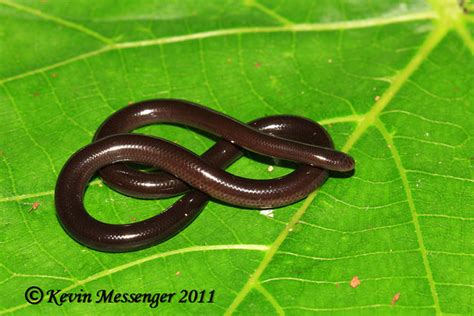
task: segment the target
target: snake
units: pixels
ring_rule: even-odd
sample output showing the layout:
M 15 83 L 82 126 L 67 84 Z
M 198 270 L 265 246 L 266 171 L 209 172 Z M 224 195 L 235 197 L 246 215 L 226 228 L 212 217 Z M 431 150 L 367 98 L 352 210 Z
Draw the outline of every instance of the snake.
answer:
M 93 141 L 76 152 L 67 160 L 58 177 L 55 189 L 56 214 L 63 228 L 73 239 L 90 248 L 106 252 L 122 252 L 138 250 L 163 242 L 178 234 L 200 214 L 210 199 L 243 208 L 262 209 L 276 208 L 294 203 L 304 198 L 323 184 L 331 171 L 346 172 L 354 170 L 355 160 L 347 154 L 334 149 L 334 144 L 330 136 L 322 126 L 312 120 L 300 116 L 286 115 L 274 115 L 256 119 L 246 124 L 220 112 L 190 101 L 175 99 L 154 99 L 139 102 L 126 106 L 109 116 L 96 131 Z M 84 207 L 84 197 L 87 186 L 96 173 L 111 188 L 128 196 L 144 199 L 156 199 L 184 194 L 176 203 L 154 216 L 138 222 L 123 224 L 111 224 L 100 221 L 91 216 Z M 162 138 L 131 132 L 137 128 L 156 123 L 178 125 L 200 130 L 218 138 L 216 143 L 200 156 L 174 142 Z M 242 156 L 245 151 L 279 160 L 293 162 L 295 170 L 284 176 L 273 179 L 247 179 L 224 170 Z M 132 164 L 151 167 L 157 170 L 143 170 Z

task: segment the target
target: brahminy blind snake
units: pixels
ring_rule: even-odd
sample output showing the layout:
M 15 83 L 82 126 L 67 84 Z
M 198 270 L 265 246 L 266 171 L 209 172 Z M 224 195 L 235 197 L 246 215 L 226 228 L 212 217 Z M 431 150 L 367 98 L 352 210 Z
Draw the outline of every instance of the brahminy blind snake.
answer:
M 72 155 L 63 168 L 56 183 L 55 200 L 58 217 L 63 227 L 73 238 L 87 246 L 98 250 L 116 252 L 136 250 L 156 244 L 170 238 L 193 221 L 211 197 L 229 204 L 253 208 L 270 208 L 291 204 L 305 197 L 326 181 L 328 170 L 347 171 L 354 169 L 354 160 L 346 154 L 335 150 L 331 138 L 322 126 L 312 121 L 301 117 L 283 115 L 266 117 L 244 124 L 230 117 L 197 104 L 182 100 L 161 99 L 141 102 L 126 107 L 112 114 L 98 129 L 93 142 Z M 151 218 L 133 224 L 108 224 L 92 218 L 84 208 L 83 199 L 86 187 L 91 178 L 97 171 L 105 182 L 117 191 L 139 198 L 158 198 L 188 192 L 165 211 Z M 193 127 L 223 138 L 200 157 L 184 148 L 161 138 L 128 133 L 136 128 L 155 123 L 170 123 Z M 295 171 L 283 177 L 270 180 L 258 180 L 242 178 L 222 171 L 242 155 L 241 148 L 263 155 L 300 163 Z M 122 162 L 132 162 L 159 168 L 163 172 L 149 173 L 132 168 Z

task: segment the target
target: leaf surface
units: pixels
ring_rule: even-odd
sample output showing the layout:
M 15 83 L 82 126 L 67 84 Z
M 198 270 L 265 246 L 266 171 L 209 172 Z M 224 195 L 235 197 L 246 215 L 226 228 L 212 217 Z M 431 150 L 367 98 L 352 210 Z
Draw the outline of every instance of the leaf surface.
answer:
M 474 19 L 454 1 L 302 1 L 74 1 L 20 1 L 0 0 L 0 126 L 1 291 L 0 312 L 22 314 L 153 313 L 148 304 L 27 304 L 23 293 L 31 285 L 73 293 L 95 293 L 102 288 L 122 293 L 180 293 L 181 289 L 215 291 L 215 304 L 161 303 L 156 309 L 166 314 L 223 313 L 307 314 L 316 312 L 359 313 L 472 314 L 474 277 L 473 155 L 474 43 L 470 34 L 474 29 Z M 193 100 L 246 122 L 270 114 L 301 115 L 323 123 L 339 148 L 350 153 L 357 160 L 357 170 L 351 178 L 330 178 L 324 186 L 299 203 L 272 211 L 270 215 L 211 202 L 195 222 L 176 237 L 160 245 L 133 253 L 109 254 L 89 250 L 69 238 L 56 220 L 53 194 L 57 175 L 70 154 L 89 143 L 97 127 L 107 116 L 131 102 L 161 97 Z M 86 207 L 95 218 L 112 223 L 125 223 L 148 218 L 177 200 L 146 201 L 127 198 L 113 191 L 95 179 L 86 191 Z M 214 141 L 188 129 L 174 126 L 149 126 L 141 131 L 172 140 L 200 154 Z M 229 168 L 230 172 L 249 178 L 273 178 L 290 172 L 279 166 L 269 173 L 267 164 L 243 158 Z M 349 283 L 356 275 L 361 284 L 354 289 Z M 34 202 L 40 205 L 30 212 Z

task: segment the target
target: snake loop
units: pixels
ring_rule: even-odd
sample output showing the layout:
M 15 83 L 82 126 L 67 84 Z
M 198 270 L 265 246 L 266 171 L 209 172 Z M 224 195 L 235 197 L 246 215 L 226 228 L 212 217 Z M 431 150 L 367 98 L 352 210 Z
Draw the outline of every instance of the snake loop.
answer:
M 55 200 L 58 218 L 66 231 L 76 240 L 94 249 L 115 252 L 137 250 L 163 241 L 171 237 L 192 222 L 204 207 L 210 197 L 234 205 L 255 208 L 266 208 L 277 207 L 293 203 L 305 197 L 323 183 L 329 174 L 327 170 L 348 171 L 354 169 L 354 161 L 350 156 L 335 150 L 331 138 L 319 124 L 301 117 L 283 115 L 266 117 L 244 124 L 227 116 L 191 102 L 180 100 L 161 99 L 141 102 L 124 108 L 110 116 L 97 131 L 93 142 L 77 152 L 67 161 L 60 174 L 56 185 Z M 107 185 L 124 194 L 140 198 L 157 198 L 187 193 L 165 211 L 151 218 L 132 224 L 106 224 L 91 217 L 84 208 L 83 199 L 86 185 L 97 171 Z M 129 132 L 136 128 L 155 123 L 169 123 L 190 126 L 223 138 L 200 157 L 178 145 L 163 139 Z M 298 166 L 292 173 L 280 178 L 268 180 L 245 179 L 222 171 L 242 155 L 241 148 L 267 156 L 297 162 Z M 122 162 L 132 162 L 154 167 L 164 171 L 156 173 L 148 173 L 131 168 Z

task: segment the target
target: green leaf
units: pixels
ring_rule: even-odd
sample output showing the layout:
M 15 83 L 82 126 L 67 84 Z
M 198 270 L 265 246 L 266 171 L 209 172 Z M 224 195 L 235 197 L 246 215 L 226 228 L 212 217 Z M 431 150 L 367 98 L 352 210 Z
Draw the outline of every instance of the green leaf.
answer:
M 403 314 L 473 313 L 474 262 L 473 105 L 474 65 L 473 16 L 463 11 L 455 0 L 353 1 L 256 1 L 67 1 L 0 0 L 0 128 L 1 290 L 0 313 L 31 314 L 119 314 L 160 312 L 170 314 L 256 314 L 303 314 L 316 312 L 378 314 L 394 313 Z M 97 252 L 79 245 L 63 231 L 55 215 L 53 192 L 58 172 L 71 154 L 90 142 L 94 131 L 107 116 L 131 102 L 160 97 L 190 99 L 245 121 L 276 113 L 301 115 L 321 122 L 331 134 L 337 147 L 356 157 L 357 169 L 351 178 L 333 178 L 305 200 L 267 214 L 211 202 L 195 222 L 176 237 L 160 245 L 133 253 L 113 254 Z M 95 180 L 86 192 L 86 207 L 95 218 L 112 223 L 126 223 L 150 217 L 176 200 L 144 201 L 121 196 Z M 66 293 L 93 293 L 101 289 L 124 293 L 178 293 L 173 303 L 161 303 L 155 309 L 144 303 L 64 303 L 61 307 L 51 303 L 27 304 L 24 290 L 33 285 Z M 143 131 L 170 139 L 200 154 L 214 142 L 183 127 L 151 126 Z M 278 166 L 271 173 L 264 164 L 243 158 L 228 170 L 238 175 L 255 178 L 274 178 L 290 171 Z M 215 290 L 214 303 L 178 303 L 180 290 Z M 349 283 L 357 275 L 361 284 L 354 289 Z M 30 210 L 34 202 L 40 202 L 36 210 Z M 398 292 L 400 300 L 391 302 Z

